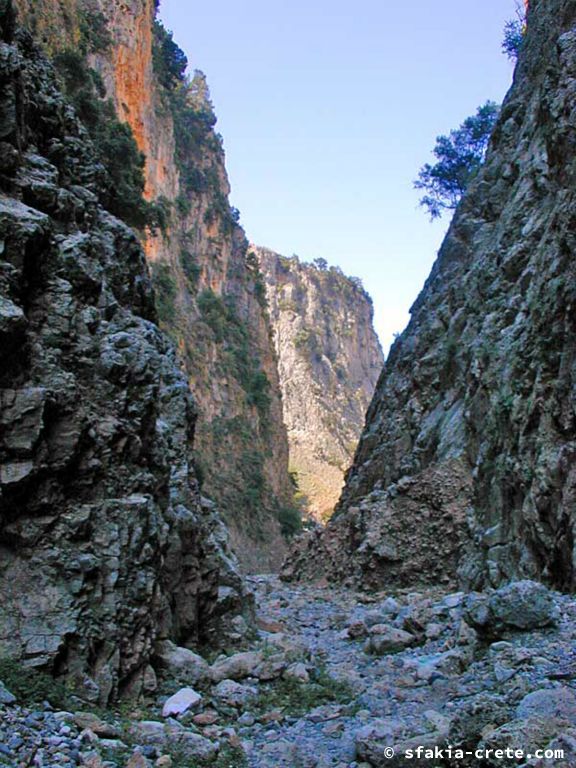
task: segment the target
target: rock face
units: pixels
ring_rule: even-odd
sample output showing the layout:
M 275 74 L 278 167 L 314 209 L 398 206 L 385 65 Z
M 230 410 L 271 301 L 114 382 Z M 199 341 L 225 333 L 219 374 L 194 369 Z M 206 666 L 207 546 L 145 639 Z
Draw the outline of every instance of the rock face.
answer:
M 264 248 L 254 248 L 264 279 L 279 368 L 284 420 L 288 429 L 290 468 L 296 477 L 299 490 L 306 499 L 308 513 L 317 520 L 326 521 L 332 513 L 342 490 L 344 474 L 351 464 L 356 446 L 364 424 L 365 413 L 372 397 L 383 362 L 381 347 L 373 327 L 372 301 L 359 282 L 320 262 L 313 264 L 301 263 L 296 257 L 286 258 Z
M 86 132 L 58 90 L 54 72 L 27 32 L 17 31 L 11 2 L 0 3 L 0 552 L 0 654 L 68 676 L 85 698 L 103 703 L 126 688 L 136 692 L 155 677 L 148 664 L 156 641 L 167 637 L 184 646 L 220 633 L 219 605 L 241 612 L 244 592 L 214 506 L 201 499 L 191 457 L 196 411 L 171 343 L 157 327 L 153 292 L 141 246 L 130 228 L 109 214 L 100 203 L 104 172 Z
M 457 578 L 468 586 L 497 585 L 517 576 L 545 581 L 565 590 L 576 587 L 574 535 L 576 480 L 576 429 L 574 403 L 576 352 L 574 341 L 576 286 L 573 223 L 576 212 L 573 96 L 576 90 L 576 7 L 565 0 L 531 2 L 527 31 L 513 85 L 504 103 L 484 167 L 460 205 L 428 281 L 412 309 L 411 323 L 392 349 L 367 417 L 367 423 L 335 518 L 323 537 L 309 536 L 306 554 L 293 556 L 288 571 L 309 577 L 322 572 L 340 580 L 351 576 L 368 584 L 400 583 Z
M 206 494 L 217 501 L 229 529 L 235 549 L 246 569 L 269 570 L 277 568 L 286 550 L 284 537 L 297 523 L 288 468 L 288 440 L 283 420 L 276 357 L 256 263 L 248 257 L 248 242 L 228 201 L 229 188 L 221 137 L 214 131 L 215 117 L 204 77 L 198 73 L 190 87 L 182 80 L 165 75 L 170 63 L 162 28 L 154 22 L 157 3 L 152 0 L 69 0 L 64 4 L 50 0 L 16 0 L 22 18 L 51 53 L 84 47 L 89 63 L 98 71 L 120 119 L 128 123 L 146 160 L 146 197 L 160 204 L 165 214 L 164 231 L 140 233 L 151 268 L 161 326 L 178 346 L 199 413 L 195 457 Z

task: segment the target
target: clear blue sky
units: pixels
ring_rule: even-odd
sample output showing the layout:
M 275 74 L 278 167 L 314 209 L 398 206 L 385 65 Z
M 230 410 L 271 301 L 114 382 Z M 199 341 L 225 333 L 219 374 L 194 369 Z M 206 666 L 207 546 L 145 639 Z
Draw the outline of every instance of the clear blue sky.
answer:
M 512 66 L 500 50 L 504 22 L 514 15 L 515 0 L 418 0 L 395 2 L 374 0 L 221 0 L 217 3 L 161 0 L 161 17 L 187 55 L 191 66 L 206 72 L 226 151 L 234 205 L 240 209 L 242 223 L 252 241 L 287 255 L 295 253 L 305 260 L 321 257 L 362 279 L 375 301 L 376 326 L 385 348 L 408 321 L 408 310 L 429 273 L 448 221 L 430 224 L 412 184 L 421 165 L 429 160 L 436 136 L 456 127 L 486 99 L 501 101 L 512 79 Z

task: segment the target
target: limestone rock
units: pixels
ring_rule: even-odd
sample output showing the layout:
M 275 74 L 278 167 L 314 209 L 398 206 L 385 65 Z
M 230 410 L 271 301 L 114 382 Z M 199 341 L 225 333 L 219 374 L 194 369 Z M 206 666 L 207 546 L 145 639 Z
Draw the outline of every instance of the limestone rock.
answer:
M 370 628 L 371 633 L 364 647 L 365 652 L 370 654 L 381 655 L 399 652 L 415 644 L 416 638 L 411 634 L 402 630 L 386 625 L 375 625 Z
M 491 694 L 478 694 L 469 701 L 465 702 L 459 707 L 455 717 L 451 724 L 449 735 L 451 743 L 457 746 L 476 743 L 481 739 L 483 733 L 489 726 L 493 728 L 500 726 L 509 720 L 511 715 L 511 708 L 506 702 L 503 696 Z
M 82 730 L 88 730 L 100 737 L 106 739 L 114 739 L 118 737 L 120 733 L 117 727 L 103 720 L 94 714 L 87 712 L 77 712 L 74 716 L 74 723 Z
M 199 706 L 202 700 L 202 696 L 198 692 L 191 688 L 183 688 L 173 695 L 169 697 L 163 706 L 162 713 L 164 717 L 178 716 L 186 712 Z
M 342 489 L 344 474 L 353 459 L 353 452 L 363 427 L 365 415 L 383 363 L 383 355 L 373 325 L 373 311 L 371 299 L 358 281 L 322 264 L 305 264 L 296 257 L 286 258 L 264 248 L 254 248 L 265 285 L 279 368 L 283 415 L 288 431 L 290 466 L 296 474 L 299 489 L 306 498 L 306 512 L 315 519 L 325 521 L 332 513 Z
M 154 721 L 142 721 L 132 725 L 130 730 L 133 737 L 141 744 L 157 746 L 163 749 L 178 749 L 186 758 L 202 760 L 211 760 L 217 755 L 219 745 L 197 734 L 180 727 L 178 728 Z
M 109 197 L 105 173 L 87 133 L 61 94 L 55 72 L 29 35 L 3 23 L 12 13 L 11 1 L 0 3 L 0 139 L 14 150 L 0 177 L 0 534 L 3 544 L 0 578 L 0 655 L 38 666 L 56 667 L 71 680 L 81 698 L 104 705 L 121 692 L 139 695 L 155 687 L 150 662 L 157 640 L 174 637 L 189 645 L 223 636 L 228 612 L 250 614 L 249 603 L 216 509 L 202 506 L 192 453 L 196 408 L 172 344 L 158 328 L 154 294 L 142 249 L 134 232 L 105 209 Z M 225 585 L 236 598 L 218 606 L 218 591 Z
M 0 704 L 7 705 L 13 704 L 17 701 L 16 697 L 8 690 L 4 684 L 0 680 Z
M 555 623 L 558 618 L 558 610 L 552 594 L 541 584 L 525 580 L 526 581 L 515 582 L 496 591 L 490 598 L 489 607 L 493 618 L 498 624 L 523 630 L 528 630 L 548 626 Z
M 210 676 L 214 682 L 219 682 L 226 679 L 237 680 L 248 677 L 253 676 L 257 667 L 262 664 L 264 657 L 262 653 L 257 651 L 249 651 L 232 655 L 215 662 L 210 669 Z
M 255 687 L 239 683 L 232 680 L 223 680 L 215 686 L 212 692 L 213 697 L 222 702 L 231 706 L 238 707 L 244 706 L 257 696 L 257 690 Z
M 295 680 L 301 683 L 308 683 L 310 680 L 310 675 L 306 665 L 301 662 L 297 662 L 289 666 L 283 673 L 283 677 L 288 680 Z
M 155 650 L 155 661 L 168 675 L 179 680 L 184 680 L 192 685 L 196 685 L 210 679 L 210 668 L 207 662 L 198 654 L 186 648 L 179 647 L 170 641 L 164 640 L 157 644 Z
M 135 752 L 128 760 L 126 764 L 125 768 L 149 768 L 150 764 L 143 754 L 139 752 Z
M 566 686 L 553 689 L 541 689 L 533 692 L 524 697 L 516 709 L 516 716 L 519 720 L 534 717 L 563 720 L 570 723 L 576 723 L 576 692 Z
M 495 634 L 507 630 L 528 630 L 548 626 L 557 622 L 559 615 L 552 593 L 543 585 L 532 581 L 524 580 L 507 585 L 492 593 L 472 594 L 466 601 L 466 617 L 469 623 L 485 634 Z

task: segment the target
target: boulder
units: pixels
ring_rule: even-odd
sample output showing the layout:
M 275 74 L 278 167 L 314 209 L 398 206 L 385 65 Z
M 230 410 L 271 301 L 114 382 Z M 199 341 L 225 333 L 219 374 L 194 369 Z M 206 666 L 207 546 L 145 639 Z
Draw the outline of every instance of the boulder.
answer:
M 234 707 L 242 707 L 257 696 L 258 692 L 255 687 L 244 685 L 232 680 L 223 680 L 213 689 L 212 694 L 214 698 L 224 703 Z
M 6 688 L 4 684 L 0 680 L 0 704 L 4 705 L 8 705 L 13 704 L 17 701 L 16 697 Z
M 129 759 L 124 768 L 149 768 L 151 763 L 147 760 L 141 752 L 135 752 Z
M 516 716 L 519 720 L 531 717 L 540 717 L 548 719 L 559 719 L 576 724 L 576 691 L 563 686 L 555 689 L 540 689 L 529 694 L 522 699 L 517 708 Z
M 479 594 L 475 593 L 468 598 L 465 608 L 465 620 L 481 633 L 488 636 L 496 636 L 504 631 L 524 631 L 542 628 L 556 624 L 559 617 L 559 612 L 552 593 L 542 584 L 527 580 L 510 583 L 491 593 Z
M 78 712 L 74 714 L 74 723 L 82 730 L 89 730 L 100 738 L 107 739 L 117 739 L 120 735 L 119 728 L 103 720 L 94 714 L 86 712 Z
M 210 669 L 210 673 L 211 679 L 215 682 L 219 682 L 225 680 L 237 680 L 253 676 L 257 667 L 263 663 L 264 659 L 262 652 L 254 651 L 250 651 L 235 654 L 219 660 L 214 663 Z
M 283 673 L 283 678 L 287 680 L 293 680 L 304 684 L 310 682 L 310 675 L 305 665 L 300 662 L 296 662 L 288 667 Z
M 466 654 L 459 650 L 451 650 L 441 653 L 422 656 L 410 660 L 408 667 L 409 671 L 413 671 L 417 679 L 430 683 L 436 678 L 447 677 L 454 677 L 459 675 L 466 669 L 469 664 L 469 658 Z
M 186 648 L 177 646 L 170 641 L 164 640 L 157 644 L 155 650 L 155 658 L 160 668 L 164 670 L 171 676 L 179 680 L 183 680 L 192 685 L 197 685 L 210 680 L 210 668 L 208 663 L 198 654 Z
M 552 594 L 544 585 L 533 581 L 524 580 L 512 583 L 496 591 L 492 596 L 489 603 L 491 615 L 496 623 L 505 627 L 522 630 L 531 630 L 552 625 L 557 622 L 559 613 Z
M 186 712 L 199 706 L 202 700 L 202 696 L 192 688 L 183 688 L 173 695 L 164 703 L 162 713 L 163 717 L 178 716 Z
M 181 752 L 183 756 L 192 760 L 208 761 L 214 759 L 217 754 L 219 747 L 218 743 L 213 743 L 209 740 L 180 726 L 176 727 L 168 725 L 155 721 L 140 721 L 131 726 L 130 733 L 134 740 L 142 744 L 156 746 L 168 751 L 173 749 Z
M 369 654 L 380 655 L 399 652 L 414 645 L 417 639 L 411 634 L 403 630 L 383 624 L 379 624 L 370 627 L 370 636 L 367 640 L 364 646 L 364 651 Z
M 422 722 L 416 722 L 408 729 L 405 721 L 393 718 L 382 718 L 362 728 L 355 734 L 356 755 L 357 759 L 365 761 L 373 768 L 403 768 L 408 764 L 417 768 L 429 768 L 431 761 L 428 756 L 406 760 L 405 755 L 406 750 L 415 749 L 420 746 L 433 750 L 437 746 L 444 746 L 450 726 L 450 720 L 437 712 L 426 712 Z M 434 730 L 429 730 L 431 724 Z
M 254 676 L 263 681 L 267 681 L 277 679 L 282 676 L 288 665 L 288 661 L 283 653 L 276 653 L 264 657 L 261 663 L 254 669 Z

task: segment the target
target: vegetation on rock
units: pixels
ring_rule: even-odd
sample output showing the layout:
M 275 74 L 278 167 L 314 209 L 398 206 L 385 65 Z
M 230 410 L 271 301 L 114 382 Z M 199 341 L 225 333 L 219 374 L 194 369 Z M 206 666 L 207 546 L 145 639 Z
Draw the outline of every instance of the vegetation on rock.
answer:
M 119 120 L 111 101 L 107 99 L 103 81 L 98 72 L 87 65 L 85 55 L 70 49 L 55 54 L 54 63 L 60 77 L 64 91 L 73 106 L 79 118 L 88 131 L 108 176 L 105 200 L 111 211 L 132 225 L 141 228 L 148 226 L 155 229 L 165 222 L 166 216 L 165 207 L 146 201 L 143 196 L 145 183 L 145 156 L 139 150 L 129 125 Z
M 526 11 L 523 3 L 517 0 L 515 18 L 506 22 L 502 44 L 502 49 L 509 59 L 516 61 L 519 55 L 526 35 Z
M 458 129 L 452 130 L 448 136 L 442 135 L 437 137 L 433 153 L 437 161 L 433 164 L 424 164 L 413 187 L 427 192 L 421 199 L 419 204 L 426 209 L 432 219 L 439 218 L 445 210 L 454 210 L 472 181 L 477 175 L 484 161 L 487 149 L 500 109 L 498 105 L 489 101 L 477 109 L 476 115 L 466 119 Z

